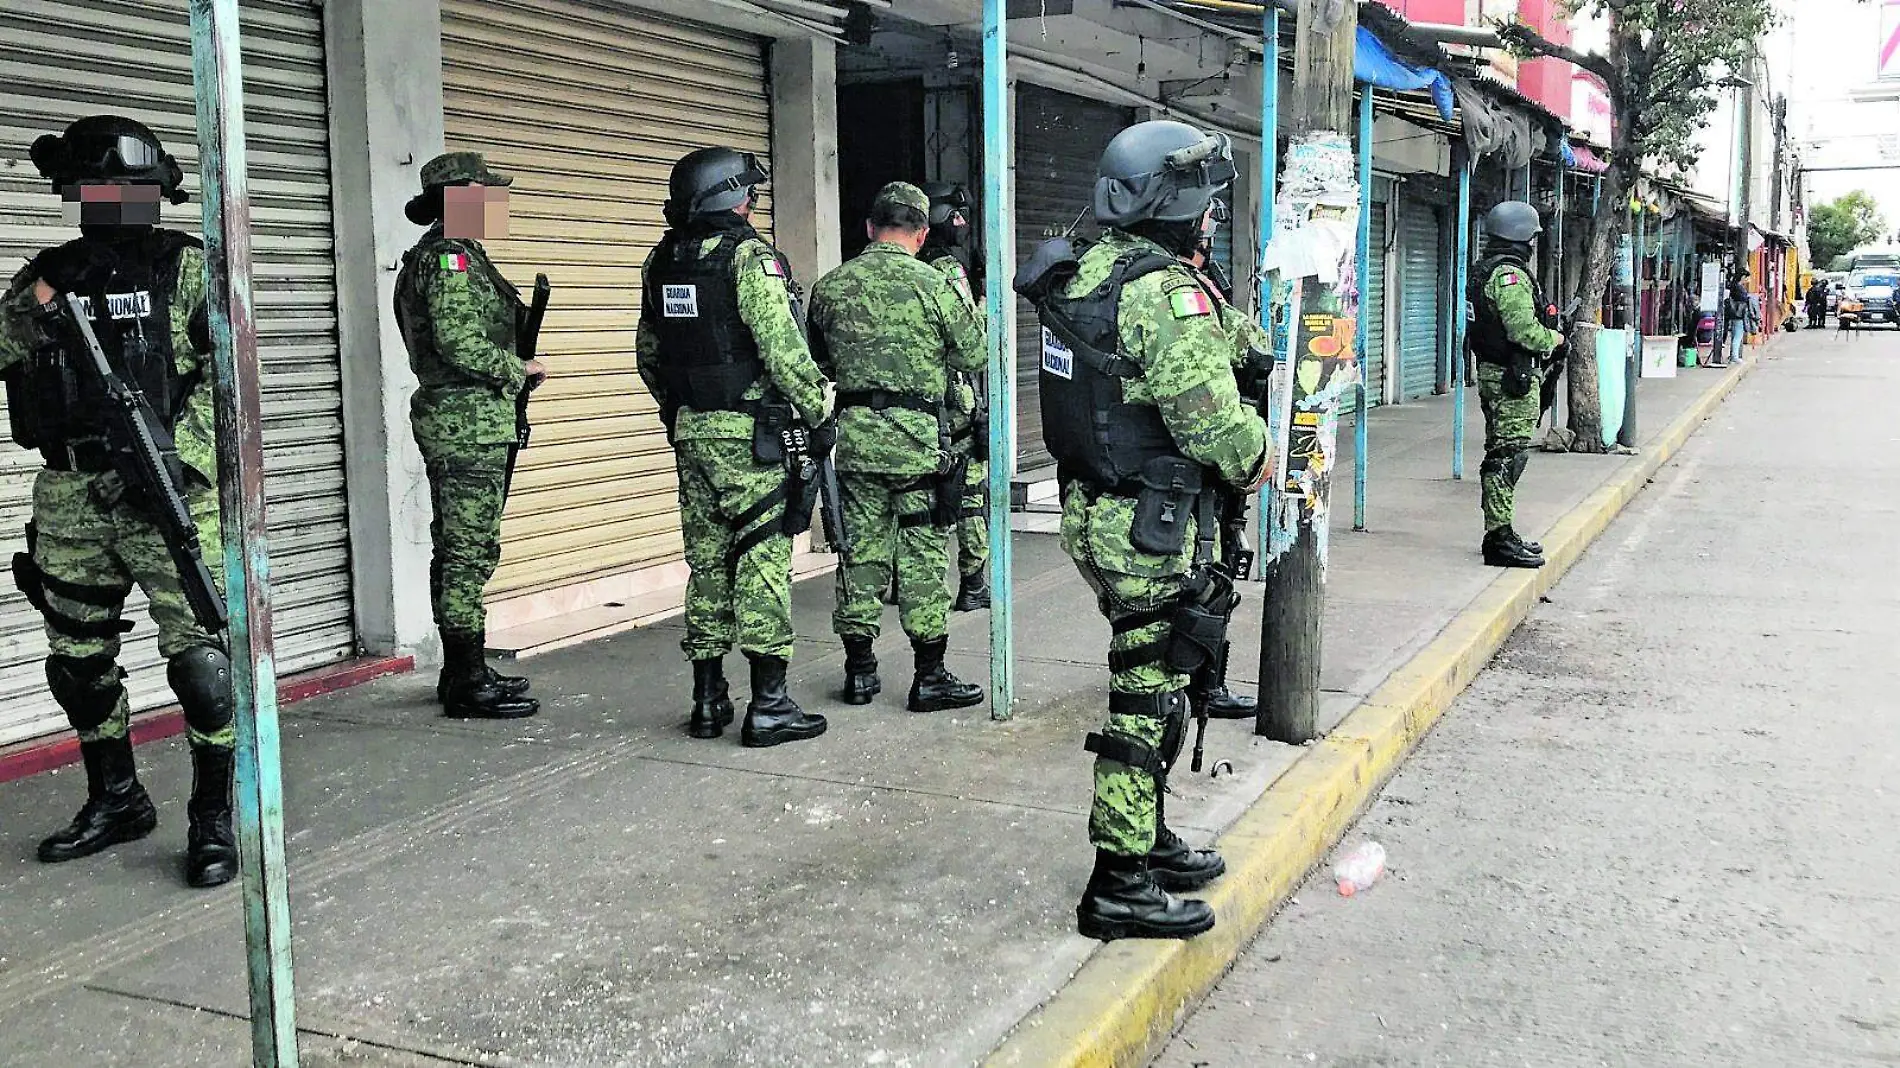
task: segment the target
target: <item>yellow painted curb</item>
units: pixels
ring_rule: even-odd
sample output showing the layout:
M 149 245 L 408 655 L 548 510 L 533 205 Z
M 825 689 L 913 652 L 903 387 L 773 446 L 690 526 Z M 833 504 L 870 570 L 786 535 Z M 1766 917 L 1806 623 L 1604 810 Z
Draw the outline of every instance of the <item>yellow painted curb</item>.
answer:
M 1546 568 L 1506 573 L 1493 582 L 1420 651 L 1279 778 L 1217 842 L 1229 872 L 1203 895 L 1220 917 L 1215 930 L 1186 942 L 1124 941 L 1103 945 L 1053 998 L 1024 1020 L 984 1062 L 990 1068 L 1087 1068 L 1143 1065 L 1169 1035 L 1188 1009 L 1217 982 L 1282 903 L 1347 830 L 1363 807 L 1533 609 L 1617 515 L 1760 361 L 1759 356 L 1734 369 L 1660 435 L 1633 468 L 1602 486 L 1545 534 Z

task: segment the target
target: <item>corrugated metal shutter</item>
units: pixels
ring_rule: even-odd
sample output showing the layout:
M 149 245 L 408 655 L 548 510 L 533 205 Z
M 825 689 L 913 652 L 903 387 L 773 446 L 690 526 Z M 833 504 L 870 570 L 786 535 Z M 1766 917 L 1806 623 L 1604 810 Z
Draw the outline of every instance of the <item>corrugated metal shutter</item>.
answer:
M 627 9 L 607 10 L 568 0 L 443 0 L 443 70 L 447 142 L 451 148 L 481 151 L 513 180 L 510 237 L 487 244 L 502 271 L 519 284 L 545 271 L 554 289 L 541 344 L 552 377 L 533 399 L 534 439 L 521 460 L 504 525 L 503 560 L 488 595 L 548 588 L 682 557 L 673 457 L 651 399 L 637 375 L 634 347 L 643 259 L 663 233 L 662 207 L 672 164 L 695 148 L 718 144 L 768 157 L 770 132 L 764 46 L 758 39 Z M 769 233 L 770 214 L 763 203 L 754 223 Z
M 1017 99 L 1017 240 L 1019 256 L 1027 257 L 1042 240 L 1062 234 L 1082 215 L 1079 235 L 1092 238 L 1099 232 L 1089 211 L 1095 177 L 1102 151 L 1113 136 L 1133 121 L 1132 110 L 1021 82 Z M 1018 301 L 1017 391 L 1018 470 L 1026 472 L 1054 463 L 1043 442 L 1039 394 L 1040 328 L 1035 309 L 1025 301 Z
M 1368 267 L 1368 323 L 1364 382 L 1367 388 L 1367 401 L 1369 408 L 1384 403 L 1386 356 L 1387 276 L 1388 254 L 1385 246 L 1387 227 L 1388 205 L 1383 201 L 1375 201 L 1372 205 L 1370 224 L 1370 251 Z
M 244 0 L 241 16 L 263 394 L 277 666 L 284 673 L 346 658 L 355 650 L 347 535 L 324 55 L 319 10 L 301 0 Z M 33 139 L 91 113 L 118 112 L 150 125 L 184 167 L 193 203 L 165 209 L 165 224 L 196 233 L 200 221 L 187 0 L 7 0 L 0 46 L 0 257 L 0 277 L 9 278 L 31 253 L 74 236 L 25 151 Z M 44 691 L 42 621 L 8 583 L 0 583 L 0 744 L 58 728 L 64 721 Z M 0 557 L 20 549 L 38 454 L 0 447 Z M 141 595 L 135 593 L 131 611 L 140 623 L 124 646 L 135 708 L 147 708 L 171 702 Z
M 1401 397 L 1408 400 L 1432 394 L 1436 390 L 1442 275 L 1442 238 L 1438 208 L 1401 197 L 1398 243 L 1401 256 L 1399 334 L 1397 349 L 1400 365 L 1399 382 Z

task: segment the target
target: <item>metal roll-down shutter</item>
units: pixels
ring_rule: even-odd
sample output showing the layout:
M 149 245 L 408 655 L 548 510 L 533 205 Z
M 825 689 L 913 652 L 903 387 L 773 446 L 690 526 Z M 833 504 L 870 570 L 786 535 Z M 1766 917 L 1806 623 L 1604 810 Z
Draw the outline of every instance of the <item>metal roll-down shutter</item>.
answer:
M 486 243 L 502 271 L 525 290 L 537 272 L 547 272 L 554 289 L 540 344 L 551 377 L 532 399 L 533 444 L 522 456 L 504 523 L 502 562 L 488 595 L 529 592 L 682 558 L 674 462 L 652 400 L 637 375 L 635 345 L 643 259 L 661 238 L 668 175 L 676 159 L 697 148 L 718 144 L 768 157 L 770 130 L 764 44 L 756 38 L 632 10 L 561 0 L 443 0 L 443 67 L 446 132 L 450 148 L 483 151 L 495 168 L 513 176 L 510 236 Z M 762 203 L 754 225 L 769 233 L 769 214 Z
M 320 9 L 303 0 L 246 0 L 240 7 L 264 426 L 276 666 L 287 673 L 346 658 L 355 650 L 346 512 L 325 67 Z M 84 116 L 105 112 L 130 116 L 151 126 L 185 170 L 192 203 L 163 208 L 164 225 L 196 233 L 201 219 L 187 0 L 6 0 L 0 46 L 0 278 L 9 279 L 32 253 L 76 236 L 61 220 L 60 203 L 26 156 L 32 140 Z M 0 582 L 0 744 L 57 729 L 64 721 L 46 692 L 40 661 L 46 652 L 41 620 L 9 582 Z M 0 559 L 21 549 L 38 454 L 0 446 Z M 171 703 L 142 596 L 135 592 L 128 616 L 138 621 L 123 653 L 136 709 Z

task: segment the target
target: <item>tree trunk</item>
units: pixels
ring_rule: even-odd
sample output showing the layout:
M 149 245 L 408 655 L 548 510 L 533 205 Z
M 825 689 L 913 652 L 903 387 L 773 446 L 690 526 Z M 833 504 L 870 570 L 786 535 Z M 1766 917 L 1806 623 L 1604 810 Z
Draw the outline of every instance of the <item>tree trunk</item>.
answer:
M 1579 320 L 1588 319 L 1587 312 L 1598 307 L 1611 278 L 1626 213 L 1618 209 L 1627 202 L 1627 183 L 1619 164 L 1604 175 L 1602 190 L 1591 225 L 1581 282 L 1573 297 L 1582 297 Z M 1585 329 L 1581 323 L 1571 331 L 1565 367 L 1569 378 L 1569 427 L 1573 436 L 1571 451 L 1600 454 L 1607 451 L 1603 441 L 1600 394 L 1596 353 L 1596 329 Z

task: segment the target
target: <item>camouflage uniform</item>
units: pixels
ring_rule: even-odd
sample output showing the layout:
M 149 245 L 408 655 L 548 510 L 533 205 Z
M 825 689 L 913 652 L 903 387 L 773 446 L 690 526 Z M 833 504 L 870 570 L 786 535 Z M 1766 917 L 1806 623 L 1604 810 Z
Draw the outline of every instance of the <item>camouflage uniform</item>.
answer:
M 48 605 L 61 619 L 45 623 L 50 655 L 57 660 L 117 659 L 122 639 L 113 630 L 134 581 L 146 592 L 161 655 L 169 659 L 194 648 L 221 646 L 222 639 L 197 623 L 184 597 L 178 575 L 158 526 L 124 499 L 124 484 L 118 474 L 42 469 L 35 478 L 33 494 L 34 562 L 47 579 Z M 187 326 L 190 316 L 201 313 L 205 295 L 204 253 L 194 244 L 179 252 L 175 288 L 170 299 L 173 365 L 180 380 L 194 382 L 176 420 L 173 436 L 188 485 L 186 497 L 213 580 L 222 588 L 221 546 L 213 408 L 212 360 L 192 343 Z M 26 359 L 37 340 L 28 319 L 33 309 L 31 285 L 40 272 L 31 263 L 16 276 L 0 308 L 0 370 L 11 369 Z M 105 673 L 115 694 L 108 713 L 96 722 L 69 715 L 82 743 L 128 736 L 130 710 L 116 663 Z M 193 745 L 230 750 L 235 734 L 227 717 L 223 723 L 187 722 L 188 738 Z
M 673 417 L 670 435 L 676 454 L 685 555 L 691 573 L 685 597 L 686 634 L 681 645 L 690 661 L 717 660 L 737 644 L 743 652 L 790 660 L 794 636 L 790 613 L 792 542 L 783 532 L 785 472 L 783 465 L 759 463 L 752 452 L 754 417 L 750 411 L 699 411 L 682 406 Z M 755 232 L 743 240 L 735 254 L 733 273 L 741 321 L 757 346 L 767 374 L 743 395 L 748 404 L 763 400 L 768 383 L 811 426 L 828 417 L 827 381 L 815 364 L 793 310 L 792 283 L 775 250 Z M 643 306 L 637 338 L 639 373 L 664 412 L 671 409 L 659 336 L 650 320 L 659 310 Z M 710 256 L 723 239 L 718 232 L 692 233 L 700 241 L 699 256 Z M 734 559 L 734 546 L 754 542 Z
M 1267 464 L 1268 443 L 1264 421 L 1240 401 L 1233 373 L 1235 340 L 1226 332 L 1189 268 L 1184 265 L 1135 278 L 1122 291 L 1118 322 L 1122 354 L 1142 364 L 1142 374 L 1125 382 L 1125 402 L 1155 405 L 1181 453 L 1236 487 L 1256 486 Z M 1108 492 L 1093 496 L 1080 482 L 1065 487 L 1061 540 L 1115 631 L 1110 643 L 1112 693 L 1163 694 L 1186 690 L 1190 679 L 1156 662 L 1125 664 L 1129 652 L 1166 642 L 1171 612 L 1192 564 L 1196 534 L 1191 524 L 1181 552 L 1165 557 L 1137 550 L 1131 540 L 1136 500 Z M 1122 856 L 1145 856 L 1155 845 L 1159 793 L 1156 777 L 1103 756 L 1095 764 L 1095 795 L 1089 823 L 1090 839 L 1097 849 Z M 1120 256 L 1138 248 L 1168 256 L 1160 245 L 1113 228 L 1082 256 L 1079 271 L 1064 289 L 1067 296 L 1079 298 L 1104 283 Z M 1111 714 L 1105 732 L 1160 750 L 1165 722 L 1151 716 Z
M 161 529 L 140 494 L 167 488 L 129 486 L 112 451 L 114 432 L 95 412 L 106 392 L 74 338 L 50 338 L 33 289 L 43 281 L 61 302 L 73 295 L 86 299 L 94 333 L 111 368 L 128 386 L 143 391 L 158 421 L 167 421 L 178 464 L 170 489 L 184 499 L 213 588 L 223 593 L 214 422 L 214 367 L 207 319 L 205 258 L 198 240 L 156 226 L 156 213 L 135 212 L 128 198 L 118 209 L 88 214 L 91 198 L 81 198 L 82 238 L 35 256 L 0 298 L 0 370 L 7 372 L 15 433 L 30 435 L 47 460 L 34 485 L 28 556 L 14 558 L 15 578 L 46 619 L 48 687 L 78 735 L 88 798 L 68 827 L 40 841 L 37 858 L 50 863 L 74 860 L 150 833 L 158 823 L 155 807 L 137 776 L 124 671 L 117 662 L 122 635 L 134 625 L 120 616 L 134 582 L 146 591 L 167 673 L 185 720 L 193 767 L 184 874 L 189 886 L 219 886 L 237 876 L 237 847 L 231 824 L 235 702 L 224 639 L 196 619 Z M 145 125 L 121 116 L 86 117 L 33 143 L 30 156 L 56 190 L 69 195 L 75 186 L 151 187 L 175 204 L 184 202 L 182 170 Z M 56 367 L 37 357 L 43 341 L 61 341 Z
M 988 491 L 988 463 L 972 456 L 966 473 L 964 497 L 955 530 L 958 547 L 956 565 L 959 576 L 974 576 L 982 572 L 989 560 Z M 949 430 L 953 445 L 963 445 L 967 454 L 972 454 L 981 447 L 974 439 L 974 417 L 984 404 L 984 398 L 978 396 L 979 380 L 963 374 L 954 374 L 946 396 Z M 972 288 L 969 275 L 961 260 L 948 249 L 934 250 L 928 247 L 922 252 L 926 263 L 942 274 L 965 300 L 981 331 L 985 328 L 984 317 Z
M 945 532 L 931 522 L 935 478 L 949 462 L 947 426 L 938 417 L 953 371 L 981 370 L 986 358 L 982 327 L 966 291 L 899 245 L 875 241 L 854 259 L 824 276 L 813 289 L 811 327 L 821 340 L 840 387 L 837 456 L 849 548 L 838 574 L 834 630 L 843 637 L 874 637 L 880 631 L 881 592 L 890 586 L 894 568 L 902 627 L 915 642 L 944 638 L 951 597 L 945 582 L 948 560 Z M 916 187 L 902 186 L 922 213 L 929 203 Z
M 1481 407 L 1486 424 L 1486 452 L 1481 467 L 1481 505 L 1487 533 L 1510 526 L 1514 520 L 1515 488 L 1527 464 L 1540 414 L 1539 364 L 1532 364 L 1527 391 L 1517 396 L 1505 386 L 1505 367 L 1481 358 L 1477 371 Z M 1481 298 L 1497 311 L 1509 341 L 1540 356 L 1547 356 L 1564 343 L 1563 334 L 1542 324 L 1535 281 L 1522 266 L 1506 263 L 1493 268 L 1481 291 Z
M 438 220 L 405 256 L 396 292 L 396 313 L 418 383 L 410 405 L 412 430 L 425 462 L 432 503 L 430 588 L 434 620 L 446 640 L 478 638 L 485 633 L 484 590 L 499 561 L 505 473 L 515 434 L 516 399 L 527 381 L 516 347 L 520 302 L 515 288 L 501 275 L 479 240 L 446 237 Z M 421 175 L 426 188 L 486 176 L 485 184 L 506 184 L 506 178 L 488 173 L 476 153 L 451 153 L 430 162 Z

